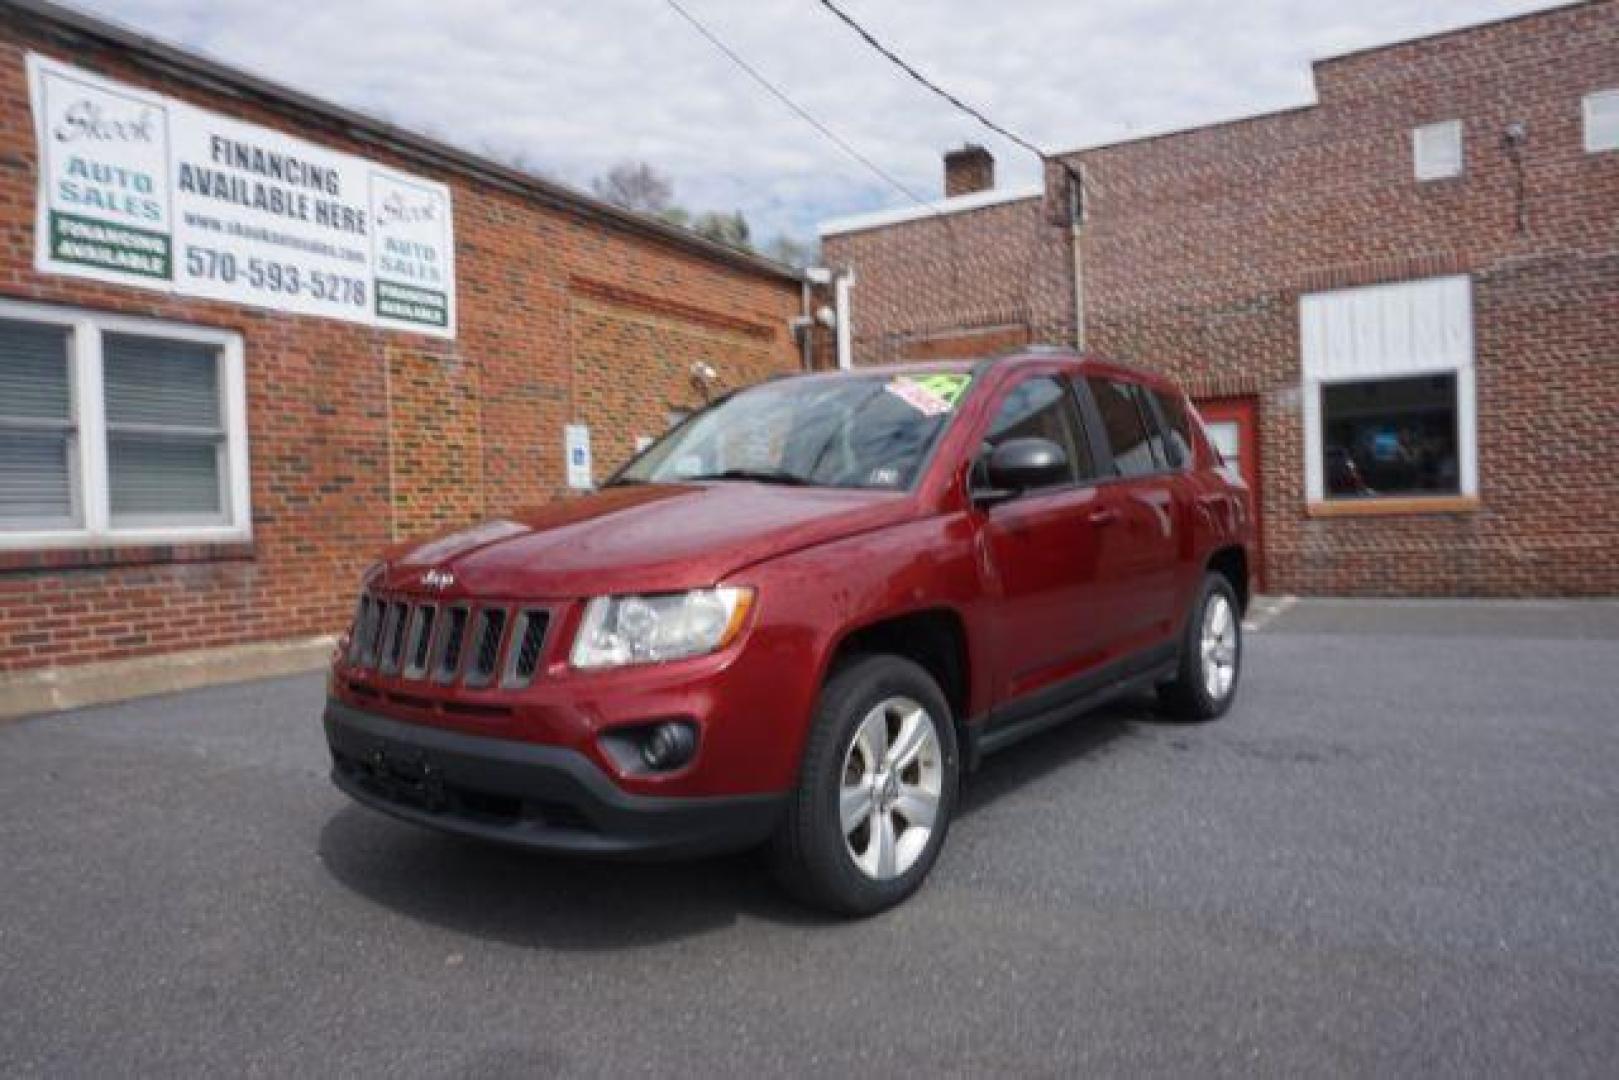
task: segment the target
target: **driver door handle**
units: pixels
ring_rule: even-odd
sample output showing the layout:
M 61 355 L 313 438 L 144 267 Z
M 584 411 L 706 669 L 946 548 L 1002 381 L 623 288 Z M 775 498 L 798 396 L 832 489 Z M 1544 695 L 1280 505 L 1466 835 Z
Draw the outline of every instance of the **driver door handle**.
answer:
M 1095 526 L 1103 526 L 1116 523 L 1120 516 L 1116 509 L 1108 508 L 1099 508 L 1090 512 L 1087 519 L 1089 523 Z

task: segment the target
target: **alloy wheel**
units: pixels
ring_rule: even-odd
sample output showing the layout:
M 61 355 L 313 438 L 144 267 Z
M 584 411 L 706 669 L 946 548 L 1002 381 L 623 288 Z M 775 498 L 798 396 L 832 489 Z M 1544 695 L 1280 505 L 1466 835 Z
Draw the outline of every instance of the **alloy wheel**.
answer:
M 1215 592 L 1209 598 L 1204 611 L 1200 644 L 1201 663 L 1205 689 L 1209 696 L 1216 701 L 1222 701 L 1231 691 L 1235 681 L 1238 656 L 1238 635 L 1240 631 L 1233 607 L 1225 595 Z
M 878 703 L 860 722 L 846 752 L 841 775 L 840 823 L 849 856 L 866 876 L 881 882 L 906 874 L 926 849 L 939 812 L 943 780 L 943 757 L 936 721 L 922 705 L 910 698 L 895 696 Z

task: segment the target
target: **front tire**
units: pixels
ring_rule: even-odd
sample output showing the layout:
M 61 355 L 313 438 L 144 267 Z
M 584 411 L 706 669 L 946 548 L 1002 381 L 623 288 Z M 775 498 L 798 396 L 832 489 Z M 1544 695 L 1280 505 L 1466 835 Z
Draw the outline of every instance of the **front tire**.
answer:
M 778 877 L 790 892 L 812 906 L 851 916 L 868 916 L 897 905 L 918 889 L 938 857 L 954 810 L 958 787 L 958 750 L 949 705 L 934 679 L 917 664 L 897 656 L 863 656 L 840 666 L 824 686 L 802 762 L 799 780 L 771 849 Z
M 1224 715 L 1234 701 L 1241 670 L 1242 648 L 1242 628 L 1240 606 L 1230 580 L 1222 574 L 1211 572 L 1204 577 L 1186 624 L 1180 649 L 1179 669 L 1174 680 L 1159 687 L 1160 700 L 1169 713 L 1183 720 L 1208 721 Z

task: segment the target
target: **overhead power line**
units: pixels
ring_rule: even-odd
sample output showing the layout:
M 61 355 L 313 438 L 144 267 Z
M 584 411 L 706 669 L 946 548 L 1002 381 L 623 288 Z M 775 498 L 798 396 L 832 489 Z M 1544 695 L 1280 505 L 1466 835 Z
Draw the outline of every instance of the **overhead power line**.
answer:
M 933 81 L 880 40 L 831 0 L 817 0 L 824 8 L 849 27 L 872 48 L 918 83 L 985 127 L 1031 153 L 1045 166 L 1053 162 L 1066 176 L 1072 196 L 1083 199 L 1084 183 L 1082 174 L 1062 158 L 1051 158 L 1031 141 L 991 119 L 981 111 Z M 1032 291 L 1041 238 L 1041 216 L 1030 217 L 1034 227 L 1025 262 L 1022 295 L 1025 318 L 1030 330 L 1034 330 Z
M 664 0 L 670 7 L 727 58 L 790 110 L 843 152 L 919 206 L 931 208 L 927 201 L 902 182 L 867 157 L 786 94 L 708 28 L 676 0 Z
M 897 66 L 914 80 L 987 128 L 1032 153 L 1043 161 L 1047 157 L 1034 143 L 992 120 L 979 110 L 937 84 L 901 57 L 830 0 L 817 0 L 820 4 L 855 32 L 875 50 Z

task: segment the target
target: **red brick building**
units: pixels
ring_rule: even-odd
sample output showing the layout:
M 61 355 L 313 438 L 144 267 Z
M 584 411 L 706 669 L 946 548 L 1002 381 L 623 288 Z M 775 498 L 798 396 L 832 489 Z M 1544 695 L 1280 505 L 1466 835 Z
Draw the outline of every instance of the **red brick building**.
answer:
M 333 633 L 346 620 L 359 573 L 385 544 L 543 502 L 566 491 L 565 428 L 587 424 L 596 479 L 708 393 L 800 366 L 792 322 L 804 309 L 803 283 L 795 272 L 59 8 L 0 2 L 0 714 L 30 670 Z M 342 259 L 379 277 L 321 269 Z M 301 310 L 347 303 L 344 318 Z M 238 301 L 249 288 L 266 289 L 267 303 Z M 276 214 L 284 229 L 243 225 Z M 415 189 L 427 202 L 391 201 Z M 185 208 L 219 206 L 217 218 Z M 351 192 L 351 173 L 372 186 Z M 384 278 L 423 274 L 400 286 Z
M 1252 472 L 1262 502 L 1266 586 L 1275 591 L 1400 595 L 1619 594 L 1619 476 L 1607 447 L 1619 410 L 1619 0 L 1591 1 L 1316 62 L 1315 103 L 1266 115 L 1050 156 L 1043 191 L 974 191 L 931 206 L 832 222 L 822 228 L 825 262 L 850 272 L 855 361 L 989 352 L 1019 342 L 1074 343 L 1172 373 L 1187 385 L 1233 456 Z

